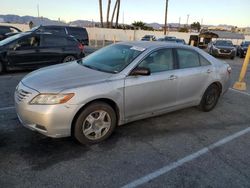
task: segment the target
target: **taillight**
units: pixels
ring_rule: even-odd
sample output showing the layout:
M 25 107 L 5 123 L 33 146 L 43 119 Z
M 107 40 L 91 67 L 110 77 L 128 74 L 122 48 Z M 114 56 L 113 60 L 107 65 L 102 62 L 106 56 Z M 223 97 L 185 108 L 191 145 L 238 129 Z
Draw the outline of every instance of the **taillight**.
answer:
M 80 43 L 79 43 L 78 47 L 82 52 L 84 49 L 84 45 Z
M 228 73 L 231 74 L 232 70 L 232 69 L 229 65 L 227 68 Z

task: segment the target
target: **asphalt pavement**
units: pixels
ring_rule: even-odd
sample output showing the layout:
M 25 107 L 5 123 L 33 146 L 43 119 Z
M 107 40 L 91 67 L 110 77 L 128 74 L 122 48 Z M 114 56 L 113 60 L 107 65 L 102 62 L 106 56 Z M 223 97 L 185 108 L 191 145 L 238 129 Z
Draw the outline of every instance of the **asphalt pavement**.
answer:
M 228 187 L 250 187 L 250 114 L 250 74 L 248 70 L 246 80 L 248 88 L 246 92 L 240 92 L 230 89 L 220 100 L 217 106 L 213 111 L 205 113 L 194 107 L 181 110 L 164 115 L 134 122 L 117 128 L 111 138 L 99 144 L 88 146 L 82 146 L 76 143 L 70 138 L 52 139 L 26 129 L 18 121 L 13 105 L 13 95 L 16 85 L 29 72 L 21 71 L 0 75 L 0 187 L 112 187 L 133 186 L 135 182 L 140 182 L 139 187 Z M 238 78 L 243 59 L 237 58 L 233 60 L 224 59 L 233 67 L 232 78 L 232 85 Z

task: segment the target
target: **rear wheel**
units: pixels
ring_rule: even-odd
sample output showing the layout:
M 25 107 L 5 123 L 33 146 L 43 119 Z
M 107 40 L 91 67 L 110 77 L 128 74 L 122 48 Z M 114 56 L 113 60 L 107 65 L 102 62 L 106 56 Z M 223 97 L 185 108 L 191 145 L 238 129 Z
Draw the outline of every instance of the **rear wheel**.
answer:
M 74 61 L 77 59 L 73 56 L 72 55 L 68 55 L 70 56 L 66 56 L 63 60 L 63 63 Z
M 242 52 L 239 54 L 240 58 L 244 58 L 244 56 Z
M 0 73 L 1 75 L 4 71 L 4 67 L 2 62 L 0 62 Z
M 218 86 L 214 84 L 213 84 L 209 86 L 205 92 L 200 103 L 199 108 L 203 111 L 207 112 L 212 110 L 216 105 L 220 96 L 220 91 Z
M 75 139 L 82 144 L 91 144 L 98 143 L 106 139 L 111 135 L 114 130 L 116 126 L 116 116 L 115 112 L 112 107 L 105 103 L 101 102 L 96 102 L 92 104 L 91 104 L 80 113 L 75 122 L 72 133 Z

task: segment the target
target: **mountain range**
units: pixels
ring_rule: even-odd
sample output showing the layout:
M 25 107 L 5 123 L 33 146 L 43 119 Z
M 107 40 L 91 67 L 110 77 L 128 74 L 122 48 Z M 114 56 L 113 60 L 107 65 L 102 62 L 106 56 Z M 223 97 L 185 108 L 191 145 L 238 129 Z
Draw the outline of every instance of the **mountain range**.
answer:
M 64 22 L 59 20 L 52 20 L 45 17 L 41 17 L 25 16 L 20 16 L 12 14 L 7 14 L 9 15 L 0 15 L 0 22 L 11 23 L 15 23 L 26 24 L 32 21 L 34 25 L 71 25 L 83 27 L 90 27 L 95 25 L 99 25 L 101 23 L 92 21 L 86 20 L 77 20 L 67 23 Z M 154 22 L 155 23 L 147 23 L 146 25 L 155 29 L 159 29 L 163 27 L 165 25 Z M 179 23 L 169 23 L 168 26 L 171 27 L 179 27 Z M 182 24 L 181 26 L 183 26 Z

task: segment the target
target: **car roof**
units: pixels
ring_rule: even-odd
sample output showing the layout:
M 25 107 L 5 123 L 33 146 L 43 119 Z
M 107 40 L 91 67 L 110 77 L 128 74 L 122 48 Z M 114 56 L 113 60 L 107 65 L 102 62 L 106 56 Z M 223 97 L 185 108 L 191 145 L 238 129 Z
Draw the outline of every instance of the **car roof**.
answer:
M 129 42 L 121 42 L 116 44 L 121 44 L 135 46 L 143 48 L 150 49 L 161 47 L 165 47 L 174 48 L 179 47 L 183 48 L 184 47 L 188 49 L 194 49 L 194 47 L 188 46 L 183 45 L 178 43 L 169 43 L 153 41 L 152 42 L 150 41 L 133 41 Z
M 75 28 L 86 29 L 82 27 L 73 26 L 63 25 L 42 25 L 39 27 L 48 27 L 61 28 L 67 28 L 65 27 L 70 28 Z

